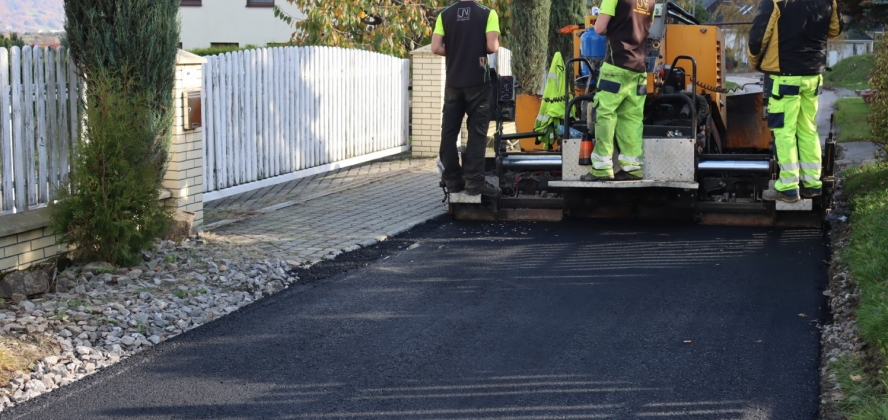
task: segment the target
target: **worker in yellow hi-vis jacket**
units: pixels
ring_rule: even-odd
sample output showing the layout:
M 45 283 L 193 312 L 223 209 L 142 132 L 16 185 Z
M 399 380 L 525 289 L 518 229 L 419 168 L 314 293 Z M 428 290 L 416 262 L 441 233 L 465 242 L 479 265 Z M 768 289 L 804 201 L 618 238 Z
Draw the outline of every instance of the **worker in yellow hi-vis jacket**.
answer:
M 599 35 L 605 35 L 607 48 L 605 58 L 601 68 L 594 101 L 596 113 L 595 134 L 595 144 L 591 159 L 592 169 L 580 179 L 584 181 L 614 180 L 613 158 L 615 137 L 620 149 L 618 162 L 623 171 L 620 175 L 625 179 L 643 179 L 642 161 L 643 149 L 643 109 L 646 96 L 647 77 L 645 64 L 646 44 L 655 4 L 654 0 L 603 0 L 594 28 Z
M 773 190 L 765 190 L 761 198 L 772 201 L 795 202 L 802 198 L 816 197 L 821 194 L 821 146 L 815 118 L 818 110 L 818 96 L 821 92 L 827 57 L 827 39 L 841 34 L 843 23 L 835 0 L 763 0 L 759 6 L 748 39 L 748 53 L 750 65 L 766 74 L 772 83 L 768 108 L 768 124 L 773 133 L 780 172 Z

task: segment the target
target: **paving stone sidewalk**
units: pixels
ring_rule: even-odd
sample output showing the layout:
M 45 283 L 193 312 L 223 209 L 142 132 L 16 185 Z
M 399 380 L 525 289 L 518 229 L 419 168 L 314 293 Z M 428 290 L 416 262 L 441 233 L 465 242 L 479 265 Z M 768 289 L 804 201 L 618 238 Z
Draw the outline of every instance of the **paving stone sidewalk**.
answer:
M 426 169 L 435 171 L 435 159 L 415 159 L 410 156 L 410 151 L 401 154 L 363 164 L 340 169 L 263 188 L 205 203 L 204 208 L 205 225 L 211 226 L 221 221 L 238 219 L 252 215 L 262 209 L 285 202 L 302 199 L 308 199 L 341 190 L 351 188 L 400 173 Z
M 407 157 L 396 157 L 391 159 L 369 163 L 246 193 L 207 204 L 208 222 L 202 234 L 216 242 L 239 247 L 289 261 L 291 265 L 317 262 L 371 244 L 402 232 L 430 219 L 446 213 L 442 190 L 437 186 L 440 178 L 434 159 L 411 159 Z

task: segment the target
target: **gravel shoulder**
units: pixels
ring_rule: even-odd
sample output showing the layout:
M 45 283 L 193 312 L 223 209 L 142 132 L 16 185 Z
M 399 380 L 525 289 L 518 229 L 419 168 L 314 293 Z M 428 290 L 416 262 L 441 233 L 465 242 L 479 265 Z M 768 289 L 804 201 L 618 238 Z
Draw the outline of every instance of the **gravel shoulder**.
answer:
M 47 342 L 50 354 L 35 363 L 30 371 L 17 373 L 6 387 L 0 389 L 0 411 L 76 381 L 181 334 L 233 312 L 246 305 L 287 288 L 298 280 L 287 261 L 262 257 L 259 251 L 243 247 L 236 248 L 213 244 L 195 236 L 178 244 L 168 241 L 157 241 L 153 250 L 142 254 L 143 264 L 132 267 L 116 267 L 103 263 L 68 268 L 59 274 L 53 285 L 53 291 L 33 299 L 0 303 L 0 333 L 21 343 L 35 340 Z

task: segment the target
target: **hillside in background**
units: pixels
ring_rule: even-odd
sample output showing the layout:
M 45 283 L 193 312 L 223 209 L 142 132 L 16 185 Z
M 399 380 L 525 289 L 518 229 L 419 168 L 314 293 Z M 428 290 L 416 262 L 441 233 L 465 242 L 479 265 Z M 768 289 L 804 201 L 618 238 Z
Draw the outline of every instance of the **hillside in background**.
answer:
M 0 32 L 4 33 L 13 32 L 21 33 L 43 31 L 63 31 L 64 15 L 63 0 L 0 0 Z

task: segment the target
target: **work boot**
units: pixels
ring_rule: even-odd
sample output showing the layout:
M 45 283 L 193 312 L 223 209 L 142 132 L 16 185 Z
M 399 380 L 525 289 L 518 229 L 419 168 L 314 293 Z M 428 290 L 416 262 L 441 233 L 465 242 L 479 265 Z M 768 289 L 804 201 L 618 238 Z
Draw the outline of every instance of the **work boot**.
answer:
M 614 180 L 614 176 L 608 176 L 600 177 L 590 173 L 589 173 L 582 175 L 580 178 L 581 181 L 591 182 L 602 181 L 609 181 Z
M 621 181 L 638 180 L 642 180 L 644 176 L 637 175 L 630 172 L 623 171 L 619 171 L 616 175 L 615 179 Z
M 794 203 L 800 200 L 798 190 L 779 191 L 772 189 L 764 190 L 762 194 L 762 199 L 768 201 L 773 201 L 777 200 L 788 203 Z
M 479 195 L 479 194 L 490 197 L 499 198 L 502 192 L 500 188 L 485 180 L 480 180 L 478 181 L 470 181 L 466 184 L 466 188 L 465 192 L 469 195 Z
M 822 195 L 821 188 L 801 188 L 800 190 L 800 194 L 802 198 L 813 198 Z
M 465 188 L 465 181 L 462 179 L 455 179 L 451 180 L 442 180 L 443 186 L 447 189 L 448 193 L 457 193 L 462 192 Z

